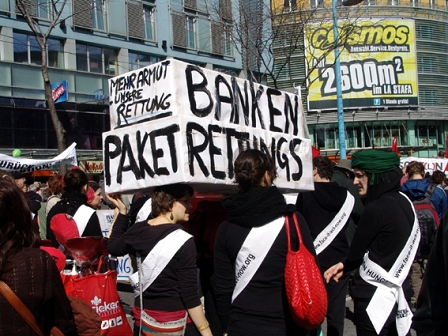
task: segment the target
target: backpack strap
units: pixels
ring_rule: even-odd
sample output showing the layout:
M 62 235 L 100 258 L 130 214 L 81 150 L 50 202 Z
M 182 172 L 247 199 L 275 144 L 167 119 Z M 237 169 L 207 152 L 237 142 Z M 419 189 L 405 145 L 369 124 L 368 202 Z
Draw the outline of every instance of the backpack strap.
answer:
M 430 184 L 425 194 L 425 197 L 429 197 L 430 198 L 436 189 L 437 185 L 434 183 L 430 183 Z

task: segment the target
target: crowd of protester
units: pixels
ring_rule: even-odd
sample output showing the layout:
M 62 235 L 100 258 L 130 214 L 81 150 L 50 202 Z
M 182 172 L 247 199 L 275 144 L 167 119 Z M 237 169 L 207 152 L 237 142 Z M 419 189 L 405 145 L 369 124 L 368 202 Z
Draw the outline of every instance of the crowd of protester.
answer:
M 259 150 L 249 149 L 240 153 L 234 163 L 234 180 L 239 190 L 237 194 L 220 199 L 192 205 L 195 192 L 188 184 L 164 185 L 151 191 L 128 196 L 106 194 L 100 176 L 90 176 L 75 166 L 64 175 L 54 174 L 45 183 L 35 182 L 26 185 L 26 178 L 19 173 L 0 172 L 0 280 L 6 282 L 32 312 L 45 335 L 55 326 L 67 335 L 76 334 L 73 317 L 61 280 L 51 258 L 38 248 L 47 240 L 56 248 L 62 248 L 53 230 L 64 231 L 57 227 L 58 215 L 63 214 L 76 218 L 80 237 L 103 236 L 97 210 L 114 209 L 114 219 L 107 240 L 108 253 L 113 256 L 130 255 L 135 273 L 131 279 L 136 295 L 133 311 L 135 335 L 140 335 L 143 323 L 142 313 L 166 324 L 186 320 L 185 335 L 276 335 L 343 335 L 347 294 L 354 301 L 354 322 L 358 335 L 410 335 L 411 326 L 420 335 L 448 335 L 448 228 L 446 224 L 448 203 L 448 180 L 444 172 L 435 171 L 428 177 L 422 163 L 413 161 L 402 167 L 396 153 L 377 150 L 366 150 L 354 153 L 351 160 L 341 160 L 335 164 L 326 157 L 318 156 L 313 158 L 314 191 L 299 192 L 295 204 L 289 204 L 274 183 L 277 174 L 274 162 L 270 156 Z M 304 330 L 295 323 L 286 303 L 283 270 L 285 266 L 287 247 L 284 216 L 297 216 L 305 247 L 313 254 L 322 275 L 328 300 L 325 330 Z M 429 250 L 424 252 L 417 246 L 422 235 L 415 209 L 415 203 L 428 195 L 437 217 L 437 229 Z M 30 329 L 0 294 L 0 334 L 29 334 Z M 249 276 L 240 271 L 242 251 L 265 251 Z M 293 250 L 300 247 L 294 229 L 291 236 Z M 159 271 L 150 277 L 142 271 L 158 267 Z M 29 282 L 22 279 L 24 272 L 34 272 Z M 215 210 L 215 216 L 206 216 L 207 208 Z M 164 250 L 163 244 L 171 246 L 172 251 Z M 171 256 L 165 261 L 161 261 L 166 254 Z M 10 323 L 15 318 L 21 322 Z

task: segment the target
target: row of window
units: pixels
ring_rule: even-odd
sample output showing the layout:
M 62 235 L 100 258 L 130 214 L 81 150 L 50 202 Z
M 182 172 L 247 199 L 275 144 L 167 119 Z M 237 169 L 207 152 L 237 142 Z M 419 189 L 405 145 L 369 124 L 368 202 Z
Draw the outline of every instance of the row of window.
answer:
M 387 5 L 394 5 L 396 6 L 401 4 L 405 5 L 409 5 L 413 7 L 420 7 L 420 6 L 432 8 L 437 8 L 437 0 L 427 0 L 430 2 L 425 4 L 420 0 L 387 0 Z M 297 8 L 297 0 L 284 0 L 284 6 L 285 10 L 296 10 L 301 8 Z M 326 1 L 322 0 L 310 0 L 310 8 L 324 8 Z M 386 2 L 381 0 L 364 0 L 363 4 L 367 6 L 382 5 L 386 5 Z M 342 0 L 336 0 L 336 5 L 339 6 L 342 4 Z M 448 0 L 445 0 L 445 8 L 448 9 Z M 332 6 L 330 4 L 326 6 Z
M 349 148 L 368 148 L 373 146 L 378 147 L 390 147 L 395 136 L 397 137 L 399 146 L 430 146 L 445 143 L 445 124 L 432 121 L 418 120 L 420 121 L 392 121 L 346 122 L 345 125 L 346 146 Z M 314 137 L 314 143 L 317 148 L 322 149 L 335 149 L 339 148 L 339 132 L 337 124 L 316 124 L 314 125 L 309 125 L 310 132 Z M 414 134 L 410 135 L 408 130 L 414 128 Z
M 76 43 L 76 66 L 77 70 L 110 75 L 118 75 L 117 68 L 118 64 L 117 55 L 117 50 L 80 43 Z M 40 49 L 33 35 L 14 32 L 13 36 L 14 52 L 14 62 L 38 65 L 42 65 L 42 57 Z M 47 52 L 48 66 L 58 68 L 64 68 L 64 48 L 63 41 L 55 39 L 48 39 L 47 44 L 48 48 Z M 128 52 L 128 62 L 127 66 L 129 70 L 134 70 L 160 61 L 160 58 L 148 55 L 132 52 Z
M 171 0 L 170 5 L 173 34 L 173 46 L 226 56 L 233 57 L 233 49 L 230 42 L 229 28 L 232 23 L 231 0 Z M 98 0 L 79 0 L 73 1 L 72 16 L 73 24 L 77 27 L 119 33 L 116 29 L 124 29 L 120 32 L 132 38 L 157 42 L 156 23 L 156 0 L 130 0 L 123 4 L 118 4 L 112 1 Z M 53 19 L 53 8 L 50 0 L 28 0 L 24 2 L 28 12 L 40 19 L 49 20 Z M 121 18 L 116 16 L 117 6 L 125 11 L 125 18 L 126 22 L 122 28 L 116 28 L 111 22 L 118 23 Z M 15 12 L 20 12 L 17 7 Z

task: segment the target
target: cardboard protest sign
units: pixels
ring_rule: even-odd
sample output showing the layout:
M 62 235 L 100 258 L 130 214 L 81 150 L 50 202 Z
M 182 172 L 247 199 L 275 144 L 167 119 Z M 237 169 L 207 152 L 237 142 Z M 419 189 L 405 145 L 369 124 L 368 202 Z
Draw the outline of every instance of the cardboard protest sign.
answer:
M 111 131 L 103 133 L 104 169 L 106 192 L 131 192 L 169 183 L 183 182 L 192 183 L 196 191 L 229 193 L 235 191 L 233 180 L 233 161 L 242 148 L 258 148 L 271 154 L 278 168 L 278 177 L 274 183 L 282 190 L 313 190 L 311 145 L 300 96 L 270 88 L 175 60 L 167 60 L 117 77 L 109 80 Z

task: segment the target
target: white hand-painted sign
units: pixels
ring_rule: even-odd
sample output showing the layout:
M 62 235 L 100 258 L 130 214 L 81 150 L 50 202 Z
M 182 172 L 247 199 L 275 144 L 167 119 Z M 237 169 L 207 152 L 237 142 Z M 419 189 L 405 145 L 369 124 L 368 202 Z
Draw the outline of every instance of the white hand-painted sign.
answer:
M 167 60 L 111 79 L 109 85 L 111 131 L 103 134 L 105 186 L 107 192 L 131 192 L 169 183 L 184 182 L 192 183 L 197 191 L 230 192 L 236 188 L 233 182 L 233 161 L 241 148 L 258 148 L 271 154 L 276 163 L 279 177 L 275 181 L 276 186 L 284 190 L 313 190 L 311 145 L 300 96 L 274 89 L 175 60 Z
M 131 261 L 129 255 L 124 255 L 126 256 L 118 257 L 117 274 L 119 280 L 128 280 L 128 278 L 133 272 Z M 105 238 L 108 234 L 113 221 L 114 215 L 114 210 L 96 210 L 99 220 L 102 231 Z
M 428 158 L 410 157 L 406 157 L 404 158 L 400 158 L 401 167 L 406 167 L 409 162 L 413 161 L 417 161 L 423 163 L 425 171 L 425 172 L 429 172 L 431 175 L 434 171 L 438 170 L 444 172 L 448 171 L 448 159 L 442 158 Z

